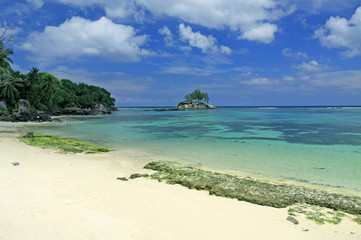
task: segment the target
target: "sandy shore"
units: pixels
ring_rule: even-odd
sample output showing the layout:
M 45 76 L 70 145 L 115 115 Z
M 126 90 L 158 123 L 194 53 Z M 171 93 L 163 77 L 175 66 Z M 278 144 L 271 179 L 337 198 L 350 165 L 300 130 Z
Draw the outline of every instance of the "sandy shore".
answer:
M 51 239 L 78 240 L 87 239 L 91 240 L 136 239 L 158 240 L 173 239 L 187 240 L 194 239 L 248 239 L 294 239 L 328 239 L 361 239 L 361 226 L 346 218 L 338 225 L 327 224 L 319 225 L 298 216 L 300 224 L 295 225 L 287 220 L 287 209 L 276 209 L 208 195 L 207 193 L 157 182 L 149 179 L 137 179 L 126 182 L 116 180 L 117 177 L 128 177 L 132 173 L 138 172 L 143 173 L 148 172 L 141 168 L 141 163 L 132 161 L 132 154 L 119 154 L 109 153 L 98 155 L 71 154 L 66 155 L 25 145 L 16 139 L 19 124 L 0 123 L 0 240 L 24 240 L 28 239 L 47 240 Z M 20 162 L 19 166 L 13 166 L 11 162 Z

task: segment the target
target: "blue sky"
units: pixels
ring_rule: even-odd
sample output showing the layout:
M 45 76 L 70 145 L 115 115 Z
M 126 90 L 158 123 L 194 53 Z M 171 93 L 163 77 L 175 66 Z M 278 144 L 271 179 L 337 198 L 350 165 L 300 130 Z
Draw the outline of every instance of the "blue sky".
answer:
M 61 79 L 65 78 L 103 87 L 110 91 L 117 101 L 116 106 L 173 106 L 183 99 L 184 95 L 198 88 L 209 93 L 210 103 L 217 106 L 236 105 L 241 106 L 264 105 L 361 105 L 361 2 L 356 0 L 128 0 L 0 0 L 0 28 L 11 27 L 14 39 L 10 46 L 15 51 L 13 69 L 26 73 L 34 66 Z

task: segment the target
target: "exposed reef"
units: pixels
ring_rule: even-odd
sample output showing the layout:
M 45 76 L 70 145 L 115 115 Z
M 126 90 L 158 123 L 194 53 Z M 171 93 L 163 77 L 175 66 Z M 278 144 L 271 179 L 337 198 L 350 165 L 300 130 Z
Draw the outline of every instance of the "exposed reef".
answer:
M 159 181 L 164 181 L 170 184 L 179 184 L 187 187 L 191 189 L 206 190 L 212 195 L 230 198 L 235 198 L 241 201 L 246 201 L 252 203 L 279 208 L 283 208 L 299 204 L 307 204 L 332 209 L 336 211 L 340 211 L 351 214 L 361 215 L 361 197 L 329 192 L 325 190 L 320 190 L 309 187 L 273 182 L 269 182 L 257 179 L 204 170 L 194 166 L 175 162 L 163 161 L 149 162 L 144 168 L 158 171 L 150 176 L 150 177 Z
M 78 141 L 77 140 L 60 138 L 54 136 L 33 134 L 31 131 L 27 135 L 20 137 L 21 141 L 29 145 L 44 148 L 56 149 L 60 153 L 78 153 L 93 154 L 97 153 L 108 152 L 112 150 L 110 148 L 95 144 Z

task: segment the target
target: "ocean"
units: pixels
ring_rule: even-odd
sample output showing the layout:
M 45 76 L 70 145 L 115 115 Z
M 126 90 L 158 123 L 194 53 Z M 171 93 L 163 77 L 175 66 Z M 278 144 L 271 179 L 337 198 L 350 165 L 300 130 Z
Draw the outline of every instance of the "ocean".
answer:
M 121 108 L 112 115 L 63 117 L 63 122 L 31 126 L 36 133 L 50 134 L 58 136 L 78 139 L 108 146 L 116 150 L 130 150 L 141 153 L 150 160 L 170 160 L 188 163 L 218 170 L 236 172 L 257 176 L 339 189 L 356 193 L 361 193 L 361 107 L 224 107 L 216 110 L 183 111 L 174 111 L 156 112 L 149 108 Z

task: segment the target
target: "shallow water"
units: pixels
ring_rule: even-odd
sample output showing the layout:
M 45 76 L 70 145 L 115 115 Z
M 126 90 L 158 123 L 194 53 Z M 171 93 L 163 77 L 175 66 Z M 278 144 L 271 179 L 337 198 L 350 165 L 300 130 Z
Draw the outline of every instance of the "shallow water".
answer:
M 163 112 L 145 111 L 141 108 L 121 108 L 119 112 L 105 116 L 77 117 L 65 117 L 64 122 L 44 125 L 34 127 L 36 132 L 75 138 L 109 146 L 119 150 L 128 149 L 139 151 L 164 159 L 169 159 L 196 164 L 216 169 L 238 171 L 244 173 L 338 188 L 361 193 L 361 108 L 227 108 L 212 110 Z

